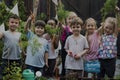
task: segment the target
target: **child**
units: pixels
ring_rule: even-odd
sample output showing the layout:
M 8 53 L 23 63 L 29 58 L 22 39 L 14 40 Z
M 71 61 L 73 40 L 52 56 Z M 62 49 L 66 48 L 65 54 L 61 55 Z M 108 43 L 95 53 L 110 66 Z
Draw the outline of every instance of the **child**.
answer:
M 107 75 L 109 79 L 113 79 L 115 71 L 115 66 L 116 62 L 117 52 L 116 39 L 117 41 L 116 31 L 117 27 L 116 29 L 116 19 L 112 17 L 108 17 L 105 21 L 103 26 L 104 28 L 103 27 L 104 31 L 104 34 L 102 36 L 99 50 L 98 55 L 101 67 L 100 69 L 100 73 L 98 74 L 98 78 L 103 79 L 104 79 L 105 75 Z
M 62 30 L 61 39 L 62 48 L 61 51 L 62 65 L 62 69 L 61 76 L 65 76 L 65 61 L 67 53 L 64 48 L 65 42 L 67 37 L 72 34 L 72 31 L 70 27 L 71 22 L 76 16 L 77 18 L 77 14 L 76 13 L 71 11 L 70 13 L 69 11 L 69 14 L 66 20 L 66 25 L 62 26 Z
M 100 33 L 101 27 L 97 30 L 96 31 L 97 27 L 96 22 L 93 18 L 89 18 L 85 21 L 86 33 L 86 37 L 88 41 L 89 45 L 89 50 L 87 54 L 85 54 L 84 59 L 85 57 L 85 61 L 91 61 L 98 60 L 98 52 L 100 41 Z M 85 76 L 88 76 L 88 74 L 89 73 L 85 72 Z M 95 75 L 95 74 L 94 73 L 94 75 Z
M 13 64 L 14 61 L 18 67 L 19 66 L 20 68 L 21 60 L 21 56 L 20 58 L 21 52 L 19 44 L 20 42 L 21 33 L 17 31 L 17 29 L 19 26 L 19 20 L 20 20 L 18 16 L 15 14 L 14 14 L 10 16 L 9 19 L 8 23 L 9 29 L 9 30 L 2 32 L 0 32 L 0 40 L 2 37 L 4 44 L 4 45 L 2 57 L 2 64 L 0 68 L 0 72 L 1 74 L 4 70 L 6 68 Z
M 48 46 L 47 42 L 42 36 L 45 30 L 45 22 L 41 20 L 37 20 L 35 23 L 35 27 L 34 30 L 35 34 L 31 31 L 31 27 L 27 25 L 29 25 L 30 22 L 31 24 L 32 17 L 30 16 L 27 21 L 27 23 L 25 27 L 25 29 L 27 33 L 28 43 L 27 52 L 25 62 L 26 66 L 27 64 L 27 69 L 31 69 L 35 74 L 36 71 L 40 71 L 43 73 L 41 74 L 45 74 L 43 72 L 43 68 L 44 66 L 48 66 Z
M 83 60 L 82 56 L 86 53 L 87 53 L 89 46 L 88 48 L 88 43 L 85 37 L 80 34 L 82 23 L 83 25 L 83 21 L 79 18 L 78 17 L 74 19 L 73 20 L 71 23 L 71 27 L 73 34 L 67 38 L 65 45 L 65 47 L 64 47 L 67 52 L 67 54 L 65 64 L 66 72 L 66 76 L 70 77 L 72 76 L 68 76 L 73 73 L 73 74 L 76 73 L 74 77 L 76 76 L 77 80 L 79 76 L 80 77 L 84 77 L 81 75 L 83 75 L 83 71 L 84 69 L 83 64 Z
M 55 49 L 59 48 L 58 47 L 59 39 L 57 35 L 58 34 L 51 34 L 47 33 L 43 35 L 44 37 L 48 42 L 48 48 L 49 46 L 48 55 L 48 68 L 45 75 L 47 77 L 54 77 L 54 72 L 57 67 L 57 62 L 56 61 L 58 56 L 59 55 L 55 53 Z M 51 26 L 50 27 L 53 29 L 56 28 L 56 24 L 57 25 L 54 19 L 49 19 L 51 20 L 48 20 L 47 24 Z

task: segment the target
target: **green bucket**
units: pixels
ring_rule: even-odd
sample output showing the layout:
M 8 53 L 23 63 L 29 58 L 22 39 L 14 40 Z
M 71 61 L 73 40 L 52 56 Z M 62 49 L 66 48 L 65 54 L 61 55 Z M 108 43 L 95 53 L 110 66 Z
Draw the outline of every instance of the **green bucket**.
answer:
M 29 69 L 25 69 L 22 74 L 23 75 L 23 79 L 26 80 L 35 80 L 34 73 Z

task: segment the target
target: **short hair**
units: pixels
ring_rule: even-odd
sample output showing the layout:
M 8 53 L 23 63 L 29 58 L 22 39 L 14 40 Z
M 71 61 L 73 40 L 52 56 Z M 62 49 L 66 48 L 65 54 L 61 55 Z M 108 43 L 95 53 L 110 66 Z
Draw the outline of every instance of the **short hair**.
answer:
M 83 23 L 83 20 L 81 18 L 77 17 L 75 18 L 71 21 L 70 27 L 71 26 L 76 24 L 80 24 L 82 27 Z
M 9 19 L 12 18 L 20 20 L 20 19 L 16 14 L 12 14 L 9 18 Z
M 42 20 L 37 20 L 35 23 L 35 27 L 39 26 L 40 27 L 45 27 L 45 22 Z

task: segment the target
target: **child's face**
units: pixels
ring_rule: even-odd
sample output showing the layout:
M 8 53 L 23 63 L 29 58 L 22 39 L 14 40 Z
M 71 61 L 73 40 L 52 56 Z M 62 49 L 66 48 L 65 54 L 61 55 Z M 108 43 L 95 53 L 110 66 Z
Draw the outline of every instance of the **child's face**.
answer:
M 77 17 L 76 15 L 72 15 L 68 17 L 67 20 L 67 24 L 70 25 L 72 20 Z
M 104 32 L 106 35 L 110 35 L 114 33 L 114 26 L 110 23 L 106 22 L 104 25 Z
M 80 34 L 81 29 L 81 25 L 79 24 L 75 24 L 71 26 L 71 28 L 73 32 L 73 34 L 77 35 Z
M 96 26 L 94 22 L 92 21 L 91 21 L 86 24 L 86 28 L 88 32 L 89 33 L 93 33 L 96 28 Z
M 54 20 L 50 20 L 46 23 L 52 27 L 50 28 L 55 28 L 56 27 L 55 22 Z
M 7 25 L 9 25 L 9 29 L 12 31 L 14 31 L 18 28 L 19 24 L 19 19 L 10 18 L 9 20 L 9 24 Z
M 41 36 L 43 35 L 44 31 L 44 27 L 37 26 L 36 25 L 35 30 L 36 35 Z

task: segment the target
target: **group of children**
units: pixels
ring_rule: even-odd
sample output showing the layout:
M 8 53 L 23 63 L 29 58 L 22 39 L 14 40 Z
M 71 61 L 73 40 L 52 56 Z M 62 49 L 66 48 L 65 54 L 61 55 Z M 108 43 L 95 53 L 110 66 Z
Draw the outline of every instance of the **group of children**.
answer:
M 120 50 L 119 46 L 120 42 L 119 41 L 120 35 L 117 35 L 117 22 L 116 18 L 111 17 L 105 18 L 107 19 L 103 22 L 102 22 L 101 26 L 97 29 L 96 21 L 92 18 L 88 18 L 83 25 L 83 22 L 81 18 L 77 16 L 74 12 L 70 12 L 66 20 L 66 24 L 63 24 L 59 23 L 62 30 L 61 35 L 57 34 L 56 35 L 52 35 L 48 33 L 45 33 L 45 24 L 51 25 L 52 28 L 55 28 L 58 23 L 55 19 L 51 19 L 47 21 L 47 24 L 43 20 L 39 20 L 35 21 L 34 26 L 34 31 L 32 31 L 32 27 L 28 24 L 30 24 L 32 20 L 32 16 L 29 17 L 24 28 L 25 30 L 28 41 L 28 46 L 26 50 L 26 57 L 25 59 L 26 69 L 31 69 L 34 73 L 37 71 L 41 71 L 43 76 L 48 77 L 54 77 L 54 73 L 56 68 L 57 68 L 57 60 L 58 54 L 56 53 L 56 49 L 57 49 L 59 45 L 59 40 L 61 43 L 61 50 L 62 66 L 62 70 L 61 75 L 68 75 L 72 73 L 76 73 L 77 78 L 80 77 L 88 77 L 88 72 L 84 71 L 84 62 L 86 61 L 90 61 L 99 60 L 100 64 L 100 73 L 96 74 L 97 73 L 93 73 L 93 74 L 98 77 L 96 78 L 103 79 L 107 74 L 108 78 L 113 79 L 114 77 L 116 65 L 116 59 L 120 57 L 119 48 Z M 2 64 L 0 67 L 0 72 L 4 72 L 3 71 L 6 65 L 7 66 L 9 60 L 10 65 L 14 62 L 19 63 L 20 66 L 21 64 L 21 53 L 22 53 L 19 45 L 21 33 L 17 31 L 17 28 L 20 27 L 19 24 L 19 17 L 16 15 L 12 15 L 9 19 L 8 26 L 9 24 L 9 28 L 8 30 L 4 32 L 0 32 L 0 38 L 2 38 L 4 42 L 4 45 L 2 57 Z M 85 35 L 81 33 L 82 31 L 86 34 Z M 85 30 L 82 29 L 84 28 Z

